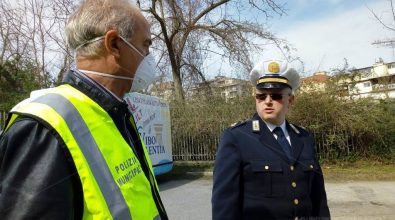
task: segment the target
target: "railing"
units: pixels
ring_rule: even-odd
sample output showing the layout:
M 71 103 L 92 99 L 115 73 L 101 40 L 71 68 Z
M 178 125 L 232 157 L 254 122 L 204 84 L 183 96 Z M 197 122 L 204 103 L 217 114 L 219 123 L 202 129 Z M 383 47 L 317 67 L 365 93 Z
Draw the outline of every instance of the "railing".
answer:
M 224 128 L 221 128 L 218 133 L 212 134 L 203 133 L 201 134 L 185 133 L 181 135 L 172 134 L 172 146 L 173 160 L 178 161 L 210 161 L 215 159 L 216 152 L 220 139 L 221 134 Z M 317 155 L 320 158 L 324 158 L 328 159 L 334 157 L 337 155 L 349 155 L 357 151 L 356 142 L 357 142 L 356 138 L 351 135 L 346 131 L 336 131 L 334 130 L 330 131 L 327 130 L 323 131 L 316 131 L 312 133 L 315 138 Z
M 220 136 L 225 127 L 220 125 L 217 132 L 213 133 L 203 129 L 198 133 L 186 132 L 182 134 L 172 134 L 172 148 L 173 160 L 190 161 L 190 160 L 201 161 L 207 161 L 214 160 L 217 147 L 219 142 Z

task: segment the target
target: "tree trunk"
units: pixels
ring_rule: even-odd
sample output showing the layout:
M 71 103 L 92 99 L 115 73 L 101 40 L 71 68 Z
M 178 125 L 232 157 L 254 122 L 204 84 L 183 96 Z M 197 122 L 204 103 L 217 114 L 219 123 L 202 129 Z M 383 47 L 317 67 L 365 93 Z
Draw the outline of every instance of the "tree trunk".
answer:
M 173 80 L 175 91 L 176 99 L 181 101 L 185 101 L 184 94 L 182 86 L 181 76 L 180 69 L 178 68 L 172 68 Z

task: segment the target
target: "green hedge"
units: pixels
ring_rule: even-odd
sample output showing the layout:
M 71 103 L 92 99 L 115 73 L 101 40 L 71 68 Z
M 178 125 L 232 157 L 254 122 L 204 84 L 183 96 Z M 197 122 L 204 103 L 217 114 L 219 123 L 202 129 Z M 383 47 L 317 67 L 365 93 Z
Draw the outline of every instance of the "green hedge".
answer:
M 320 158 L 326 160 L 340 160 L 351 161 L 363 158 L 389 161 L 395 160 L 395 100 L 383 100 L 379 101 L 369 99 L 351 100 L 328 93 L 318 92 L 296 94 L 295 102 L 290 111 L 288 120 L 311 131 L 315 137 Z M 188 99 L 185 103 L 175 102 L 170 103 L 171 110 L 172 126 L 173 151 L 180 155 L 185 146 L 195 147 L 194 153 L 188 150 L 188 154 L 201 154 L 202 146 L 214 154 L 222 131 L 233 123 L 250 118 L 255 111 L 255 101 L 253 97 L 240 97 L 227 102 L 223 98 L 216 96 L 205 96 L 201 95 Z

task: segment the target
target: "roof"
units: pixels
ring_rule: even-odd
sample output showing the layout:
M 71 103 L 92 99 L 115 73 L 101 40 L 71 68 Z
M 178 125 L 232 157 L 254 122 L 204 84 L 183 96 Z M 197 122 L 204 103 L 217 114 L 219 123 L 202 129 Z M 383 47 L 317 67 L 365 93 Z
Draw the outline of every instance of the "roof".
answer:
M 318 83 L 322 83 L 327 81 L 330 77 L 324 72 L 318 72 L 313 75 L 314 76 L 306 77 L 301 79 L 301 83 L 314 83 L 314 82 Z

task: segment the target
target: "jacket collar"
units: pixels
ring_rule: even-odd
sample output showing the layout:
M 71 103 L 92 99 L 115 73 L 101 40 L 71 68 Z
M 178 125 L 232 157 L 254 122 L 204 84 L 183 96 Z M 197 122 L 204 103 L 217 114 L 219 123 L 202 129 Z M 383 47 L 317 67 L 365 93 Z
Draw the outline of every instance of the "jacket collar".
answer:
M 260 142 L 265 146 L 269 148 L 273 151 L 281 158 L 285 161 L 289 162 L 290 164 L 294 164 L 297 160 L 299 157 L 304 145 L 302 140 L 298 133 L 296 133 L 292 127 L 290 125 L 288 121 L 286 121 L 286 128 L 290 136 L 291 143 L 292 147 L 293 159 L 291 160 L 287 157 L 281 148 L 281 147 L 265 123 L 260 117 L 257 113 L 255 113 L 252 119 L 252 121 L 257 120 L 259 121 L 259 125 L 260 129 L 258 133 Z
M 303 149 L 304 145 L 303 139 L 300 135 L 300 133 L 296 132 L 290 125 L 287 121 L 286 125 L 288 132 L 289 133 L 292 146 L 292 152 L 295 160 L 299 160 L 298 159 Z
M 62 84 L 68 84 L 74 87 L 82 92 L 89 97 L 94 101 L 99 104 L 102 108 L 108 112 L 125 113 L 128 111 L 126 102 L 123 100 L 121 100 L 101 85 L 80 71 L 76 70 L 69 70 L 65 75 Z

